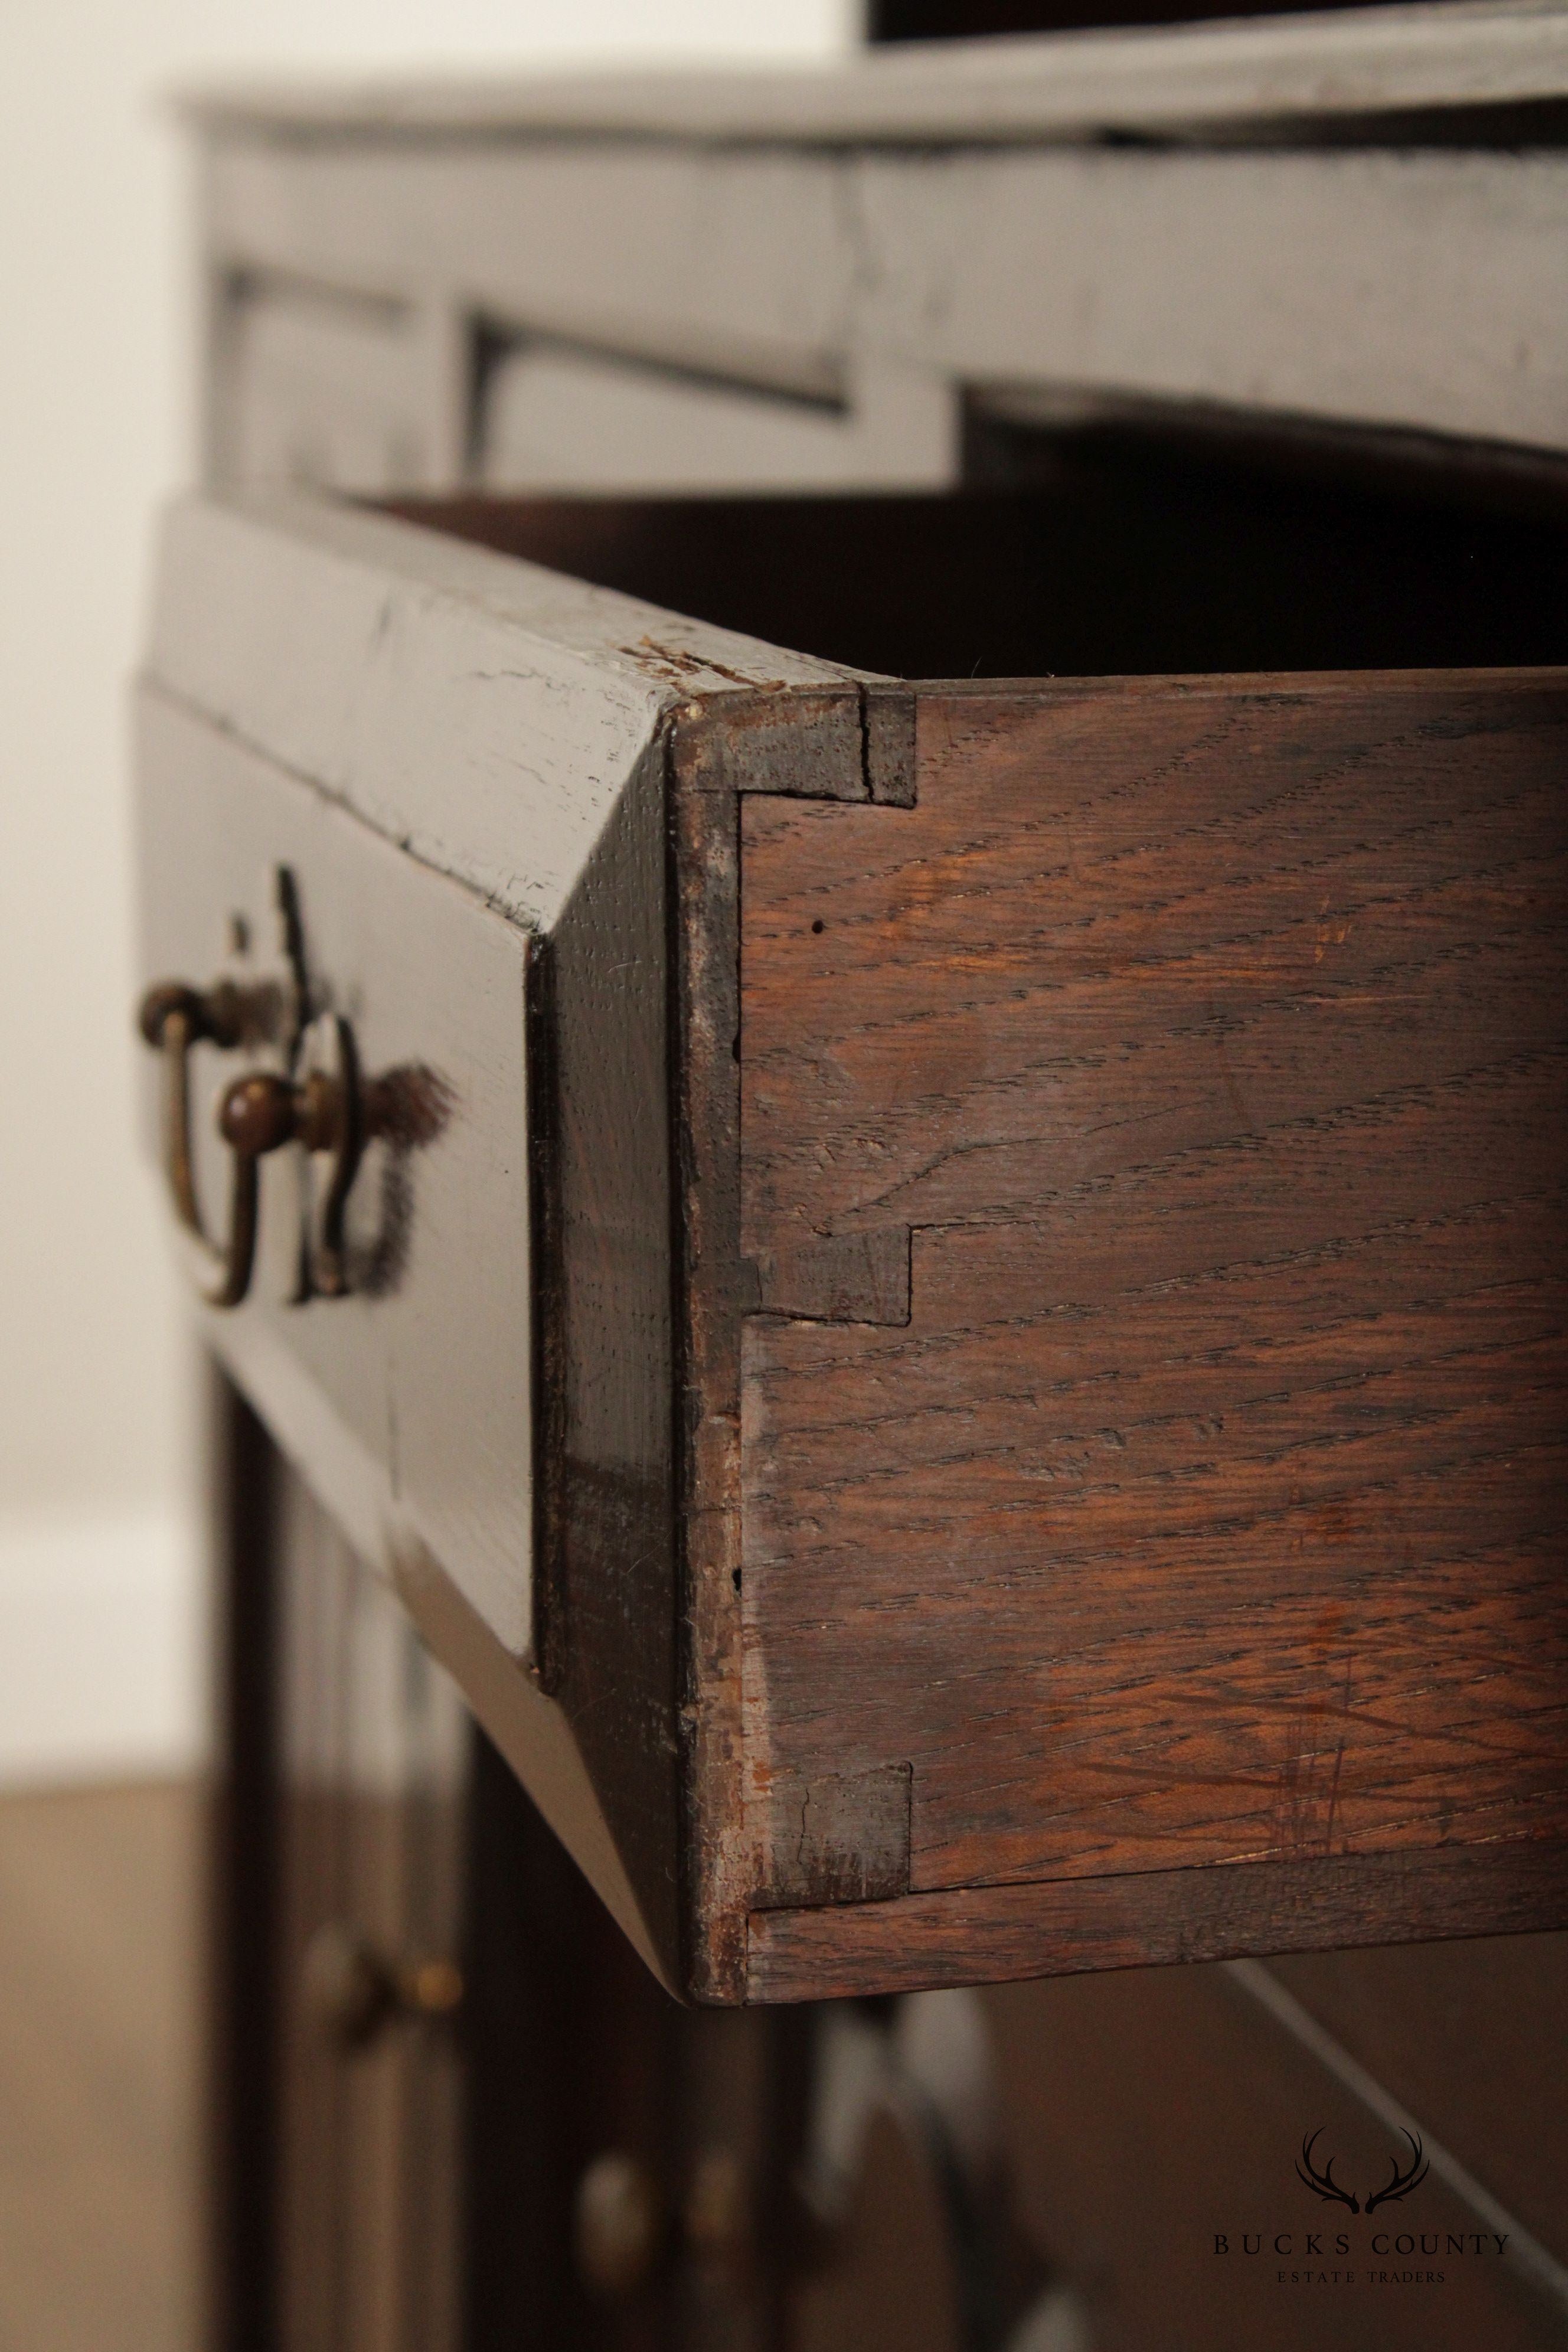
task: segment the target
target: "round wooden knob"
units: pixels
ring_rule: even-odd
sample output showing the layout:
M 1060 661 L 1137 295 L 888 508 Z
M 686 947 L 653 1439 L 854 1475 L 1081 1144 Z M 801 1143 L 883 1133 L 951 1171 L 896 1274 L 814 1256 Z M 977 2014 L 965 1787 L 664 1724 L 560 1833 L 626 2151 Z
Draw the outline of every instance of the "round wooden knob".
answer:
M 606 2301 L 626 2301 L 649 2281 L 663 2252 L 668 2232 L 667 2212 L 657 2178 L 648 2163 L 624 2151 L 611 2150 L 595 2158 L 580 2178 L 575 2202 L 574 2234 L 578 2272 L 589 2292 Z
M 454 1961 L 438 1958 L 417 1960 L 398 1968 L 353 1928 L 341 1923 L 327 1923 L 313 1935 L 304 1957 L 303 1990 L 306 2007 L 322 2032 L 344 2049 L 365 2045 L 395 2019 L 436 2021 L 451 2021 L 461 2007 L 464 1991 L 463 1975 Z
M 306 2006 L 319 2027 L 331 2040 L 349 2048 L 369 2042 L 396 2008 L 396 1984 L 394 1973 L 363 1938 L 345 1927 L 333 1923 L 318 1929 L 305 1954 L 303 1989 Z
M 731 2271 L 743 2267 L 751 2253 L 752 2235 L 752 2188 L 744 2167 L 730 2148 L 716 2147 L 704 2151 L 696 2160 L 681 2215 L 683 2242 L 699 2262 Z
M 454 1961 L 438 1958 L 417 1961 L 403 1969 L 398 1979 L 398 1995 L 401 2010 L 407 2015 L 434 2020 L 453 2018 L 462 2006 L 465 1990 L 463 1973 Z
M 288 1080 L 277 1075 L 255 1073 L 237 1080 L 226 1089 L 218 1112 L 219 1135 L 241 1156 L 254 1159 L 280 1146 L 291 1139 L 295 1129 L 296 1092 Z

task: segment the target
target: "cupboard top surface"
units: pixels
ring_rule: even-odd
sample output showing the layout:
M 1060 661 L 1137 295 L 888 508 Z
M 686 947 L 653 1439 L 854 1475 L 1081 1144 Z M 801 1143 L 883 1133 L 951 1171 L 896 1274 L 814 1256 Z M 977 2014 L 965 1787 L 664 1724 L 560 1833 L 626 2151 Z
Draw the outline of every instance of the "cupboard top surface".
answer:
M 1526 105 L 1568 96 L 1568 9 L 1511 5 L 1420 5 L 1182 26 L 900 46 L 815 67 L 603 73 L 323 84 L 250 81 L 189 91 L 184 110 L 209 130 L 288 136 L 616 135 L 672 140 L 843 144 L 1074 140 L 1117 129 L 1164 130 L 1282 122 L 1298 124 L 1422 110 Z

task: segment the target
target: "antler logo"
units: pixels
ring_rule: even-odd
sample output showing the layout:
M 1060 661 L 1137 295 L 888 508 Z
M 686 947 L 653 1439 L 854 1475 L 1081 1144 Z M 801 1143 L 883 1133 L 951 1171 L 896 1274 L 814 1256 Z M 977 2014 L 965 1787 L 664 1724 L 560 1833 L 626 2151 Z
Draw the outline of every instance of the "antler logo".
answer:
M 1410 2146 L 1410 2163 L 1403 2168 L 1398 2158 L 1393 2158 L 1390 2182 L 1366 2196 L 1363 2210 L 1369 2216 L 1378 2206 L 1405 2198 L 1426 2178 L 1428 2167 L 1419 2136 L 1405 2130 L 1402 2134 Z M 1300 2157 L 1296 2166 L 1298 2177 L 1323 2200 L 1340 2203 L 1354 2214 L 1363 2211 L 1362 2200 L 1332 2179 L 1332 2158 L 1329 2158 L 1321 2171 L 1313 2164 L 1312 2151 L 1322 2132 L 1321 2126 L 1304 2139 Z
M 1412 2161 L 1407 2168 L 1402 2169 L 1399 2158 L 1392 2158 L 1392 2177 L 1388 2185 L 1365 2199 L 1365 2211 L 1369 2215 L 1381 2204 L 1400 2200 L 1416 2187 L 1426 2176 L 1427 2165 L 1419 2136 L 1405 2130 L 1402 2135 L 1409 2142 Z
M 1321 2174 L 1313 2166 L 1311 2151 L 1323 2128 L 1320 2127 L 1303 2140 L 1301 2156 L 1296 2166 L 1298 2177 L 1321 2198 L 1346 2206 L 1353 2215 L 1361 2211 L 1360 2201 L 1356 2196 L 1331 2180 L 1331 2157 Z

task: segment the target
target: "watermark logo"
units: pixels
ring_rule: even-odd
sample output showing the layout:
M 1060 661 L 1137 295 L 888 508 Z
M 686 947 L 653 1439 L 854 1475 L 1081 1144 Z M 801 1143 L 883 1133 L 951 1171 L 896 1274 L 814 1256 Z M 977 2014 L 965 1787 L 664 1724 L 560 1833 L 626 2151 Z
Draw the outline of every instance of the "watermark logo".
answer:
M 1404 2199 L 1425 2179 L 1428 2168 L 1419 2135 L 1405 2130 L 1401 2134 L 1409 2145 L 1410 2155 L 1407 2166 L 1397 2156 L 1393 2158 L 1390 2182 L 1366 2195 L 1364 2200 L 1335 2181 L 1332 2175 L 1333 2158 L 1331 2155 L 1320 2171 L 1313 2161 L 1313 2150 L 1324 2129 L 1321 2127 L 1303 2138 L 1301 2155 L 1296 2165 L 1297 2177 L 1319 2197 L 1347 2208 L 1352 2214 L 1373 2214 L 1380 2206 Z
M 1431 2166 L 1419 2132 L 1403 2125 L 1397 2128 L 1404 2148 L 1377 2155 L 1375 2135 L 1358 2146 L 1352 2133 L 1351 2151 L 1325 2145 L 1330 2136 L 1323 2126 L 1304 2134 L 1294 2167 L 1297 2180 L 1323 2204 L 1340 2209 L 1338 2216 L 1321 2215 L 1317 2226 L 1235 2227 L 1213 2232 L 1213 2254 L 1258 2263 L 1281 2287 L 1442 2286 L 1455 2274 L 1456 2267 L 1505 2257 L 1509 2232 L 1441 2227 L 1382 2210 L 1400 2205 L 1426 2181 Z M 1378 2167 L 1387 2163 L 1388 2178 L 1379 2180 Z

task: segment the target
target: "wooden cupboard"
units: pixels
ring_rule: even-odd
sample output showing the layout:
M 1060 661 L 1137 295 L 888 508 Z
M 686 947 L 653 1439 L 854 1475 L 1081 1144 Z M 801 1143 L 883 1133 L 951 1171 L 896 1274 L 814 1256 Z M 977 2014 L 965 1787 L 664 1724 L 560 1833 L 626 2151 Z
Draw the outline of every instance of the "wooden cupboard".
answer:
M 1370 2182 L 1415 2129 L 1445 2236 L 1502 2235 L 1444 2281 L 1447 2341 L 1555 2341 L 1568 2297 L 1526 2146 L 1547 2107 L 1488 2112 L 1464 2017 L 1522 1967 L 1515 2079 L 1551 2083 L 1563 1965 L 1556 1938 L 1451 1943 L 1563 1921 L 1562 1292 L 1562 488 L 1550 392 L 1558 17 L 1442 11 L 1279 26 L 889 58 L 822 78 L 206 101 L 210 479 L 166 524 L 140 712 L 148 1118 L 217 1359 L 232 1771 L 220 1848 L 220 2340 L 262 2344 L 1027 2344 L 1404 2340 L 1363 2280 L 1327 2321 L 1211 2244 L 1311 2222 L 1320 2108 Z M 1202 2147 L 1188 2187 L 1137 2154 L 1140 2129 Z

